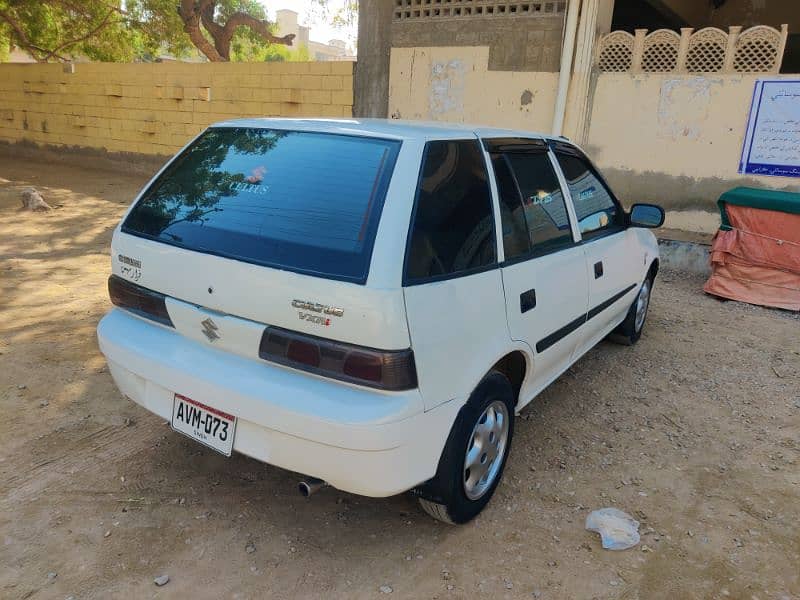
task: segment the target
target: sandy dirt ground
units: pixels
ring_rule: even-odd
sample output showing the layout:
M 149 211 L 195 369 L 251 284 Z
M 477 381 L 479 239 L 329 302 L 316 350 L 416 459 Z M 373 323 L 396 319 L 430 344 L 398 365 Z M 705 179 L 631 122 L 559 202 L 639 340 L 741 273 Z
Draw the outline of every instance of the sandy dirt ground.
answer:
M 165 423 L 122 397 L 116 390 L 96 345 L 95 326 L 109 306 L 105 289 L 111 229 L 146 177 L 0 157 L 0 598 L 182 598 L 462 598 L 777 599 L 800 598 L 800 322 L 796 315 L 716 300 L 701 293 L 702 280 L 664 271 L 656 283 L 648 326 L 640 343 L 631 348 L 604 343 L 589 353 L 521 413 L 504 481 L 484 515 L 465 527 L 444 526 L 423 514 L 409 495 L 373 500 L 326 489 L 307 501 L 296 493 L 297 476 L 240 456 L 228 460 L 171 431 Z M 625 510 L 641 521 L 642 544 L 623 553 L 603 550 L 596 535 L 583 530 L 588 511 L 608 505 Z M 20 213 L 19 190 L 34 184 L 57 209 L 49 213 Z M 167 573 L 169 584 L 156 588 L 153 578 Z

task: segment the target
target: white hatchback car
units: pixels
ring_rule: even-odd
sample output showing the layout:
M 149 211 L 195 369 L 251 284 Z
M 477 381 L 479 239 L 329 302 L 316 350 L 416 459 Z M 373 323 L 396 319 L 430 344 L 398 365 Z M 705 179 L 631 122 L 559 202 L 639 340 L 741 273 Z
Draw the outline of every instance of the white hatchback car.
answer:
M 644 228 L 661 226 L 665 214 L 658 206 L 636 205 L 627 214 L 584 153 L 566 140 L 518 131 L 393 121 L 248 119 L 219 123 L 198 136 L 145 187 L 114 232 L 109 292 L 115 308 L 98 324 L 99 344 L 121 393 L 170 422 L 174 429 L 224 454 L 235 451 L 313 478 L 300 488 L 309 493 L 324 482 L 342 490 L 377 498 L 413 490 L 428 513 L 447 522 L 464 523 L 482 511 L 499 483 L 512 440 L 515 415 L 577 359 L 610 333 L 632 344 L 641 335 L 659 259 L 656 239 Z

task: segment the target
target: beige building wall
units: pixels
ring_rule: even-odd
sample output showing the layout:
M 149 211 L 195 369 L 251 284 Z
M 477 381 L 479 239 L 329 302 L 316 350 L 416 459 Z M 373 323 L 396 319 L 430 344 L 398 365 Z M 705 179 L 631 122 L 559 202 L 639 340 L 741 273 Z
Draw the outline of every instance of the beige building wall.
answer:
M 77 146 L 119 152 L 172 155 L 210 123 L 240 117 L 282 116 L 287 117 L 350 117 L 353 113 L 353 62 L 291 63 L 175 63 L 143 64 L 93 63 L 72 65 L 50 64 L 0 64 L 0 142 L 16 143 L 22 141 L 54 146 Z
M 529 130 L 548 131 L 551 125 L 555 101 L 558 73 L 544 72 L 496 71 L 488 69 L 489 47 L 431 47 L 427 48 L 392 48 L 390 63 L 389 114 L 396 118 L 423 120 L 437 120 L 503 127 L 516 127 Z
M 587 150 L 603 170 L 620 195 L 628 202 L 653 201 L 671 208 L 693 207 L 714 208 L 714 203 L 722 192 L 736 185 L 744 185 L 800 191 L 800 181 L 792 178 L 741 176 L 738 170 L 755 81 L 760 78 L 789 77 L 760 74 L 745 75 L 681 76 L 670 74 L 632 75 L 621 73 L 604 73 L 599 75 L 592 108 Z

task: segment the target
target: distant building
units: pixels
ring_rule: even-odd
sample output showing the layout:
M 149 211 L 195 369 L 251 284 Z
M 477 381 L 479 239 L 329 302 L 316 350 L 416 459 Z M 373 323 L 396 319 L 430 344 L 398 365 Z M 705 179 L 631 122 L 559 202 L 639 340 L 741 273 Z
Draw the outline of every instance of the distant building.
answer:
M 0 62 L 17 63 L 37 63 L 36 59 L 26 50 L 12 45 L 10 48 L 9 53 L 5 61 L 0 61 Z M 68 58 L 70 62 L 81 63 L 90 62 L 88 58 L 80 56 L 71 56 L 68 54 L 63 55 Z
M 37 61 L 26 51 L 17 47 L 12 46 L 8 55 L 7 62 L 16 63 L 33 63 Z
M 310 59 L 318 61 L 345 60 L 355 61 L 356 57 L 348 47 L 345 41 L 336 39 L 330 40 L 327 44 L 309 40 L 310 27 L 299 25 L 297 12 L 289 9 L 280 9 L 276 11 L 277 36 L 283 36 L 291 34 L 295 35 L 292 48 L 294 49 L 304 46 L 308 48 Z

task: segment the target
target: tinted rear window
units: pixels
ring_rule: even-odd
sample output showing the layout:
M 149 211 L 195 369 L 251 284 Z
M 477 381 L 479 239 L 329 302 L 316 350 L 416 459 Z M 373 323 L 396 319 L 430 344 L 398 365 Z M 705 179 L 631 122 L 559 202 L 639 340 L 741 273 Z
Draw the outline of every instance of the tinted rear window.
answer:
M 248 262 L 363 283 L 366 279 L 376 230 L 385 194 L 400 144 L 389 140 L 319 133 L 240 128 L 215 128 L 208 131 L 183 152 L 144 194 L 123 223 L 123 231 L 189 249 L 228 257 Z

